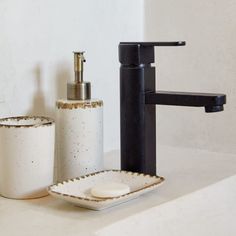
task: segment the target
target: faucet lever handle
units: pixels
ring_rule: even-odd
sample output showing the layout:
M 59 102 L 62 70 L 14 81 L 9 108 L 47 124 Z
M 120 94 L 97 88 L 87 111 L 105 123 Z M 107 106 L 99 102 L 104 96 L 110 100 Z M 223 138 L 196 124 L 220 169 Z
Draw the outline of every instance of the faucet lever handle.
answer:
M 120 42 L 119 47 L 119 60 L 121 64 L 126 65 L 134 65 L 147 64 L 154 63 L 155 60 L 154 55 L 154 47 L 157 46 L 182 46 L 186 45 L 186 41 L 175 41 L 171 42 Z
M 120 45 L 138 45 L 146 47 L 153 46 L 185 46 L 186 44 L 186 42 L 184 41 L 172 41 L 167 42 L 121 42 Z

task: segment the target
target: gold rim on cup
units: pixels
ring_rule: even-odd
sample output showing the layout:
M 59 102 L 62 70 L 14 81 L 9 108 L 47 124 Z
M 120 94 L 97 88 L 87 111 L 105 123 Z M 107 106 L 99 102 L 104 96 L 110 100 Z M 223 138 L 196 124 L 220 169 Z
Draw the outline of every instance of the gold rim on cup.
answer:
M 15 117 L 11 117 L 1 118 L 0 121 L 0 129 L 1 127 L 12 128 L 10 127 L 19 128 L 24 128 L 35 127 L 50 126 L 56 122 L 51 118 L 42 116 L 17 116 Z M 41 120 L 38 122 L 36 122 L 32 124 L 10 124 L 6 122 L 11 121 L 13 121 L 18 122 L 22 120 L 32 120 L 36 121 L 37 120 Z

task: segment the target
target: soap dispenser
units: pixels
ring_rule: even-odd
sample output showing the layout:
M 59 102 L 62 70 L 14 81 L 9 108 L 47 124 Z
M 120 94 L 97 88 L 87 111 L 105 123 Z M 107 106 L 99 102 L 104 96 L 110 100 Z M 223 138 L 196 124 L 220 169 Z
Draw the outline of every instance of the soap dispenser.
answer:
M 85 59 L 84 56 L 84 52 L 74 52 L 74 67 L 75 79 L 73 83 L 68 82 L 67 87 L 67 99 L 56 100 L 56 139 L 57 171 L 57 177 L 58 181 L 61 181 L 99 171 L 103 170 L 103 100 L 91 99 L 91 83 L 83 81 L 83 71 Z

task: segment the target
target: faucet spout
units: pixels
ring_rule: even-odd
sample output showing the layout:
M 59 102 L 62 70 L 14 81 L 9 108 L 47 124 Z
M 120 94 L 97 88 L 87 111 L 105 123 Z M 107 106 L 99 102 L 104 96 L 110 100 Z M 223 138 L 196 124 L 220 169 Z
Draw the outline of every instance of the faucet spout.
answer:
M 145 95 L 145 104 L 165 105 L 184 106 L 201 107 L 205 107 L 205 112 L 214 112 L 223 111 L 223 106 L 226 102 L 226 95 L 222 94 L 207 93 L 203 93 L 181 92 L 159 91 L 155 92 L 147 92 Z

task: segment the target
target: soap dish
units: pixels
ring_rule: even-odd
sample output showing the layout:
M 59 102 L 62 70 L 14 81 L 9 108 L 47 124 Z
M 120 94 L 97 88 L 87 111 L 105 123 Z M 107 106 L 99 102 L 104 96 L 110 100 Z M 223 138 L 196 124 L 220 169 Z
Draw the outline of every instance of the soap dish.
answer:
M 117 205 L 135 198 L 147 192 L 151 191 L 155 189 L 164 181 L 163 177 L 156 176 L 152 176 L 144 174 L 132 172 L 117 170 L 105 170 L 76 178 L 65 181 L 49 186 L 48 189 L 49 194 L 55 197 L 85 208 L 96 210 L 100 210 Z M 130 188 L 130 192 L 126 194 L 117 197 L 113 197 L 104 199 L 93 197 L 90 192 L 91 188 L 98 184 L 105 183 L 107 182 L 115 182 L 127 184 Z

